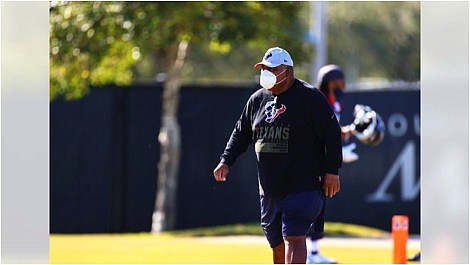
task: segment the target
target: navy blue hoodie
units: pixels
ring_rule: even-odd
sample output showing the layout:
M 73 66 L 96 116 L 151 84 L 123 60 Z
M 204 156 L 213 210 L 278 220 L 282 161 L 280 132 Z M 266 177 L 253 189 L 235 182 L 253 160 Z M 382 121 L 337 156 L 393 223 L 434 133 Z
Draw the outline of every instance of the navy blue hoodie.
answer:
M 245 106 L 241 115 L 237 122 L 221 158 L 221 162 L 230 166 L 234 164 L 238 156 L 244 152 L 250 144 L 254 144 L 257 159 L 258 177 L 260 185 L 260 194 L 273 197 L 279 197 L 298 192 L 321 189 L 325 173 L 338 174 L 338 170 L 342 164 L 342 143 L 340 126 L 331 107 L 322 92 L 303 81 L 296 79 L 291 87 L 278 96 L 263 88 L 252 94 Z

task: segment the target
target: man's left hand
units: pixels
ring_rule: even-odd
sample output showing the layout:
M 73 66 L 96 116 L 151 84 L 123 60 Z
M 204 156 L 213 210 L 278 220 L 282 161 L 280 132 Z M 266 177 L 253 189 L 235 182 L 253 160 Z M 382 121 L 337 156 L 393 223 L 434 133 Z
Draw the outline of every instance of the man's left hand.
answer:
M 339 175 L 332 174 L 328 173 L 326 173 L 325 176 L 324 186 L 323 187 L 325 195 L 330 197 L 331 199 L 340 189 L 340 184 Z

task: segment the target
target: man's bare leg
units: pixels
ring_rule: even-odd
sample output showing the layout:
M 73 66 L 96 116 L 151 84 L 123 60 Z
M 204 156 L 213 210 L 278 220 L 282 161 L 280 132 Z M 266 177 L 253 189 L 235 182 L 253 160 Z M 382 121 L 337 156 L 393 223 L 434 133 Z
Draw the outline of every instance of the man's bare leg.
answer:
M 306 262 L 306 257 L 307 253 L 306 246 L 306 237 L 304 236 L 286 236 L 288 237 L 284 237 L 285 245 L 286 243 L 285 259 L 285 263 L 288 264 L 305 264 Z
M 285 244 L 283 243 L 273 248 L 273 263 L 276 264 L 284 264 L 285 262 Z

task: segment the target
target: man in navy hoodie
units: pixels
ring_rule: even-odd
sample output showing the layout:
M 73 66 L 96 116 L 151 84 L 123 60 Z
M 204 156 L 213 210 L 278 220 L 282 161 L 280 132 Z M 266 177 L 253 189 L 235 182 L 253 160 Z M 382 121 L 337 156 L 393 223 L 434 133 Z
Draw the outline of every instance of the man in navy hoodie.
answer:
M 261 67 L 260 84 L 263 88 L 252 94 L 245 106 L 217 166 L 214 170 L 215 181 L 225 181 L 230 168 L 249 145 L 253 144 L 256 153 L 261 207 L 261 225 L 273 252 L 273 263 L 306 263 L 306 237 L 311 226 L 315 225 L 316 219 L 321 219 L 324 212 L 326 196 L 333 197 L 340 189 L 340 184 L 338 171 L 342 164 L 341 130 L 334 112 L 322 92 L 294 76 L 293 62 L 288 52 L 281 48 L 277 47 L 267 50 L 262 61 L 256 64 L 255 68 Z

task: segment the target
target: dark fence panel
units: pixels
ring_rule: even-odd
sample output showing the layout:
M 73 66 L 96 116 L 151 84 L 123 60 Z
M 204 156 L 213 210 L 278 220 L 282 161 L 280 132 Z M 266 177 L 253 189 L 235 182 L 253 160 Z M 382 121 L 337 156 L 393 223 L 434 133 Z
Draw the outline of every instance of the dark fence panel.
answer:
M 193 87 L 183 90 L 181 99 L 179 119 L 183 138 L 178 197 L 178 227 L 182 228 L 252 221 L 256 221 L 259 215 L 258 190 L 256 167 L 254 152 L 249 148 L 247 151 L 231 169 L 226 183 L 216 183 L 213 178 L 212 171 L 217 164 L 220 156 L 233 129 L 236 121 L 239 117 L 246 102 L 254 89 L 224 88 L 208 88 L 202 89 Z
M 115 103 L 112 99 L 114 94 L 112 90 L 94 90 L 93 95 L 78 101 L 66 102 L 59 100 L 50 105 L 50 226 L 51 232 L 112 232 L 112 213 L 113 163 L 114 113 Z
M 126 129 L 126 158 L 123 162 L 126 167 L 126 172 L 124 185 L 123 204 L 124 213 L 123 214 L 124 223 L 121 231 L 135 232 L 142 231 L 150 231 L 156 191 L 157 179 L 157 165 L 159 158 L 160 149 L 158 141 L 158 135 L 160 126 L 161 98 L 161 88 L 134 87 L 126 90 L 126 103 L 127 108 L 125 113 Z
M 161 87 L 136 86 L 123 89 L 109 88 L 93 89 L 90 95 L 79 101 L 67 102 L 59 100 L 50 104 L 50 146 L 50 163 L 51 233 L 115 232 L 150 231 L 156 188 L 157 165 L 159 157 L 158 135 L 161 111 Z M 246 222 L 255 222 L 259 220 L 259 200 L 255 158 L 252 146 L 231 169 L 226 183 L 216 183 L 213 179 L 212 172 L 248 97 L 255 91 L 256 87 L 187 86 L 182 88 L 179 114 L 182 136 L 181 164 L 179 173 L 177 227 L 184 228 Z M 342 189 L 335 199 L 328 202 L 327 220 L 363 224 L 389 230 L 392 214 L 405 214 L 410 216 L 411 233 L 419 233 L 419 91 L 383 92 L 361 92 L 346 94 L 345 99 L 345 108 L 342 120 L 343 125 L 352 121 L 351 113 L 354 103 L 368 104 L 381 114 L 388 126 L 385 141 L 376 147 L 367 147 L 359 143 L 356 150 L 360 157 L 358 161 L 345 165 L 341 171 Z

